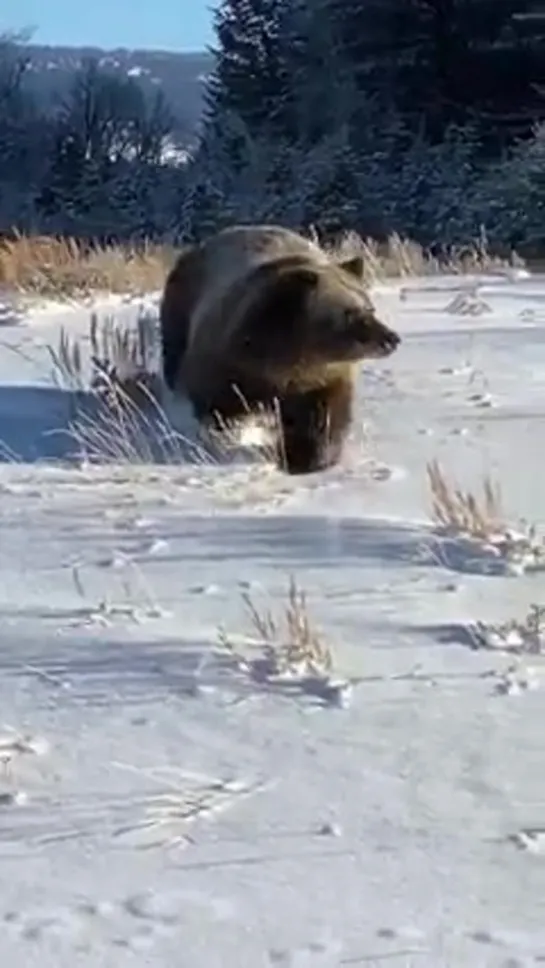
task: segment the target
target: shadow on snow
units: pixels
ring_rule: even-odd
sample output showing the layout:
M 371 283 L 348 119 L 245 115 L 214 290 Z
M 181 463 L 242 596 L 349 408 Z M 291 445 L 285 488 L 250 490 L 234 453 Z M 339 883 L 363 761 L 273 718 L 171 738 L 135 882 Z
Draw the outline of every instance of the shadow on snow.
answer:
M 148 464 L 202 464 L 208 457 L 209 463 L 226 463 L 241 457 L 240 450 L 221 456 L 198 440 L 198 428 L 187 403 L 183 400 L 177 403 L 174 423 L 163 413 L 152 405 L 143 412 L 134 407 L 120 408 L 103 403 L 92 392 L 67 390 L 54 387 L 31 385 L 0 385 L 0 462 L 18 462 L 25 463 L 48 462 L 71 464 L 87 461 L 94 463 L 125 462 Z M 249 453 L 244 459 L 251 460 Z

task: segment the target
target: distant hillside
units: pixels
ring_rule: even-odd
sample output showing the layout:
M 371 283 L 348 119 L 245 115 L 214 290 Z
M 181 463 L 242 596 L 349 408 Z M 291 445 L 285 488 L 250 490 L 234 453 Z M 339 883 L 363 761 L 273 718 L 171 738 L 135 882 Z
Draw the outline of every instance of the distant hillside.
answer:
M 202 113 L 204 84 L 212 66 L 212 56 L 206 52 L 177 52 L 119 49 L 106 51 L 98 48 L 86 47 L 77 48 L 54 46 L 24 45 L 31 62 L 27 79 L 30 87 L 44 105 L 52 104 L 56 95 L 66 93 L 74 74 L 86 58 L 96 58 L 104 68 L 134 78 L 147 92 L 153 92 L 161 87 L 179 121 L 179 134 L 185 140 L 192 137 Z

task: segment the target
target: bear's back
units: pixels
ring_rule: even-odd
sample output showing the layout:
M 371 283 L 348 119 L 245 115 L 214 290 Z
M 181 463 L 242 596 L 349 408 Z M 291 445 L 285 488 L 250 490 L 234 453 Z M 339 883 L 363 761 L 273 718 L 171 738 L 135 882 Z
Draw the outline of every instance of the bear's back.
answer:
M 201 244 L 200 249 L 202 264 L 202 272 L 200 278 L 200 296 L 191 321 L 191 335 L 201 328 L 203 320 L 221 313 L 230 292 L 235 285 L 239 291 L 248 277 L 249 285 L 252 272 L 263 263 L 278 260 L 291 255 L 302 255 L 314 264 L 325 264 L 329 258 L 316 244 L 293 231 L 279 226 L 255 225 L 241 225 L 224 229 Z
M 301 255 L 308 256 L 309 260 L 322 264 L 327 260 L 327 256 L 319 246 L 295 232 L 280 226 L 268 225 L 239 225 L 224 229 L 205 241 L 201 247 L 207 263 L 217 279 L 226 275 L 238 278 L 264 262 L 292 255 Z

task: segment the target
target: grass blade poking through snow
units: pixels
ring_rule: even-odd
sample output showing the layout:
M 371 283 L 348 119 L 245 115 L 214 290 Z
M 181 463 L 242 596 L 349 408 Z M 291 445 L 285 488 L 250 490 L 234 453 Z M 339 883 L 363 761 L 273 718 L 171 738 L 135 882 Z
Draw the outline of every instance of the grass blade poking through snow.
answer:
M 220 646 L 232 656 L 238 669 L 256 683 L 290 687 L 317 696 L 327 703 L 333 705 L 345 705 L 349 695 L 349 684 L 344 680 L 334 678 L 334 658 L 331 648 L 313 621 L 309 611 L 305 592 L 299 588 L 293 575 L 289 581 L 286 603 L 282 606 L 281 617 L 275 617 L 271 611 L 257 606 L 247 591 L 242 596 L 254 643 L 260 646 L 260 654 L 252 658 L 237 650 L 231 640 L 222 629 L 219 633 Z
M 174 464 L 190 462 L 204 466 L 216 466 L 240 447 L 249 451 L 263 464 L 274 460 L 274 445 L 267 442 L 274 439 L 274 414 L 255 414 L 254 429 L 250 424 L 223 426 L 221 434 L 205 431 L 192 420 L 188 403 L 187 414 L 195 440 L 181 433 L 172 424 L 167 411 L 167 395 L 160 373 L 160 342 L 156 318 L 144 313 L 139 314 L 136 327 L 119 324 L 111 315 L 99 322 L 97 315 L 92 313 L 89 326 L 90 358 L 85 362 L 81 344 L 62 327 L 57 347 L 48 347 L 56 385 L 74 395 L 68 434 L 77 446 L 79 458 L 87 462 L 104 462 L 140 464 L 161 463 Z
M 49 347 L 55 383 L 75 395 L 67 433 L 77 446 L 79 457 L 85 461 L 141 464 L 160 463 L 184 463 L 190 458 L 197 463 L 210 464 L 212 459 L 202 444 L 187 438 L 173 427 L 161 401 L 164 389 L 158 370 L 158 341 L 156 321 L 146 314 L 140 314 L 135 328 L 119 324 L 110 315 L 100 322 L 94 312 L 90 317 L 89 336 L 91 354 L 86 368 L 80 342 L 62 328 L 57 347 Z
M 517 654 L 540 655 L 545 656 L 545 607 L 534 603 L 525 617 L 518 619 L 512 619 L 504 623 L 495 624 L 480 622 L 476 622 L 471 628 L 472 636 L 477 647 L 500 651 L 511 652 Z
M 504 529 L 501 491 L 498 485 L 494 484 L 488 476 L 484 478 L 482 499 L 478 499 L 471 491 L 464 492 L 456 485 L 448 481 L 437 460 L 428 464 L 427 471 L 432 500 L 432 510 L 435 521 L 446 531 L 455 534 L 462 534 L 480 540 L 490 540 L 491 536 Z
M 535 525 L 517 531 L 509 526 L 504 512 L 500 487 L 488 475 L 484 478 L 481 495 L 477 497 L 470 491 L 464 491 L 456 484 L 448 480 L 438 461 L 432 461 L 427 466 L 428 483 L 431 495 L 432 516 L 441 534 L 452 537 L 459 537 L 479 545 L 484 550 L 505 563 L 508 570 L 516 574 L 523 573 L 530 567 L 542 566 L 545 562 L 545 540 L 538 535 Z

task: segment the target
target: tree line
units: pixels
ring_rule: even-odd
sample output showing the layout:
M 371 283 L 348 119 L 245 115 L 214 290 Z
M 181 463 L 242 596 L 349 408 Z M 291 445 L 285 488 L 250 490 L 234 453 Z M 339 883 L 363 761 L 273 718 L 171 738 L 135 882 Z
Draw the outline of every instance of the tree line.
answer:
M 196 238 L 234 220 L 276 220 L 301 229 L 310 225 L 325 233 L 349 229 L 379 238 L 395 231 L 433 247 L 464 242 L 484 231 L 499 244 L 540 249 L 544 241 L 545 153 L 545 3 L 517 0 L 222 0 L 215 13 L 214 70 L 207 84 L 205 109 L 194 150 L 175 165 L 164 157 L 175 127 L 172 111 L 160 93 L 148 99 L 134 79 L 114 76 L 90 61 L 76 74 L 69 94 L 48 114 L 38 108 L 26 86 L 27 59 L 21 38 L 6 37 L 0 44 L 0 228 L 68 234 L 79 237 L 123 240 Z

